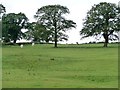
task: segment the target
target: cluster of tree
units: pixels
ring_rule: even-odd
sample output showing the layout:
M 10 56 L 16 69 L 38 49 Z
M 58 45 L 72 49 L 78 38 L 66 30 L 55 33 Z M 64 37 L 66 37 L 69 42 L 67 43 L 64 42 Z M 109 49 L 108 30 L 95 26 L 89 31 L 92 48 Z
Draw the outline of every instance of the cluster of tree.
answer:
M 9 42 L 13 41 L 13 43 L 16 43 L 16 41 L 22 38 L 32 39 L 34 41 L 42 42 L 44 41 L 48 43 L 50 41 L 54 41 L 55 43 L 55 47 L 57 47 L 57 42 L 63 40 L 67 40 L 68 36 L 65 33 L 67 30 L 72 28 L 73 26 L 74 28 L 76 27 L 76 23 L 71 20 L 69 20 L 65 19 L 63 15 L 69 13 L 69 9 L 66 7 L 59 5 L 47 5 L 49 6 L 44 6 L 39 9 L 38 10 L 35 16 L 35 17 L 37 20 L 37 22 L 28 23 L 28 18 L 27 18 L 24 13 L 20 13 L 16 14 L 15 13 L 3 14 L 2 19 L 3 26 L 2 31 L 2 38 L 4 42 Z M 24 33 L 21 30 L 24 29 L 28 29 L 28 31 Z
M 24 13 L 17 13 L 19 14 L 11 13 L 5 14 L 5 8 L 1 3 L 0 5 L 0 15 L 2 15 L 2 21 L 3 25 L 2 30 L 2 40 L 5 42 L 9 42 L 13 41 L 13 43 L 16 43 L 16 40 L 22 39 L 23 38 L 30 39 L 34 41 L 40 42 L 44 42 L 49 43 L 49 41 L 55 42 L 55 47 L 57 47 L 57 42 L 60 41 L 64 40 L 68 40 L 68 35 L 65 34 L 66 31 L 72 28 L 74 28 L 76 27 L 76 23 L 75 22 L 71 20 L 67 20 L 64 16 L 65 14 L 69 14 L 70 13 L 68 8 L 64 6 L 58 5 L 50 5 L 44 6 L 39 9 L 38 10 L 34 16 L 37 21 L 38 22 L 31 22 L 33 23 L 28 22 L 28 18 L 26 17 Z M 118 36 L 113 34 L 115 33 L 113 32 L 118 32 L 120 28 L 120 11 L 118 6 L 114 4 L 110 3 L 102 2 L 100 4 L 94 5 L 90 11 L 88 11 L 87 16 L 84 21 L 83 26 L 83 28 L 80 32 L 81 35 L 83 35 L 83 38 L 91 36 L 96 36 L 101 35 L 104 37 L 105 41 L 104 45 L 106 48 L 109 40 L 109 39 L 114 40 L 116 37 L 118 40 Z M 28 29 L 28 31 L 24 33 L 21 30 L 24 29 Z M 3 16 L 2 14 L 3 12 Z M 112 37 L 113 36 L 115 37 Z

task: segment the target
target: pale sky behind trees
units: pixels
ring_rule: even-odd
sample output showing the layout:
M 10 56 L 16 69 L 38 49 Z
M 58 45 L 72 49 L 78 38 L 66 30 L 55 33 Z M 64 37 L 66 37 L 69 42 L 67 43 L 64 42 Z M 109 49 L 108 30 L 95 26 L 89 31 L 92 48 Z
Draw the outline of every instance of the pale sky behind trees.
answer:
M 30 23 L 31 22 L 35 21 L 34 16 L 38 9 L 42 7 L 42 6 L 49 5 L 59 4 L 63 6 L 65 6 L 70 10 L 70 14 L 68 14 L 67 13 L 66 18 L 75 21 L 77 25 L 76 29 L 72 28 L 74 29 L 68 31 L 67 34 L 68 36 L 69 34 L 69 40 L 66 42 L 63 43 L 77 43 L 75 42 L 83 43 L 92 41 L 96 41 L 92 38 L 88 38 L 81 40 L 81 35 L 80 37 L 79 31 L 82 29 L 83 19 L 85 19 L 86 16 L 88 11 L 89 11 L 94 4 L 97 4 L 101 2 L 107 2 L 114 3 L 118 5 L 119 0 L 0 0 L 0 3 L 4 5 L 6 8 L 6 13 L 17 13 L 21 12 L 25 13 L 25 14 L 29 19 Z

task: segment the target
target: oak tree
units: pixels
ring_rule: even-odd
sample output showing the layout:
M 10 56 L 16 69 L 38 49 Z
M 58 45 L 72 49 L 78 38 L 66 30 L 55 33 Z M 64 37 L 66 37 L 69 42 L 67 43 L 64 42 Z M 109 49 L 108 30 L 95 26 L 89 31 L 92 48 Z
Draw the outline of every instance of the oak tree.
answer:
M 83 38 L 91 36 L 97 36 L 102 34 L 103 38 L 105 39 L 104 46 L 105 47 L 107 47 L 109 40 L 109 39 L 114 40 L 115 38 L 119 38 L 118 37 L 115 33 L 114 35 L 114 32 L 118 32 L 120 29 L 119 30 L 120 26 L 120 18 L 118 17 L 119 11 L 119 9 L 117 5 L 112 3 L 102 2 L 96 5 L 92 6 L 91 10 L 87 12 L 87 15 L 85 19 L 83 24 L 83 28 L 80 32 L 81 35 L 83 35 Z
M 68 36 L 65 34 L 66 30 L 73 28 L 77 27 L 76 26 L 76 23 L 71 20 L 67 20 L 65 17 L 65 14 L 69 14 L 70 13 L 68 8 L 64 6 L 58 5 L 46 5 L 48 6 L 44 6 L 39 9 L 38 10 L 36 13 L 35 17 L 37 20 L 37 22 L 47 27 L 45 28 L 52 33 L 51 34 L 51 35 L 55 43 L 55 46 L 53 47 L 57 47 L 57 42 L 61 40 L 67 40 Z

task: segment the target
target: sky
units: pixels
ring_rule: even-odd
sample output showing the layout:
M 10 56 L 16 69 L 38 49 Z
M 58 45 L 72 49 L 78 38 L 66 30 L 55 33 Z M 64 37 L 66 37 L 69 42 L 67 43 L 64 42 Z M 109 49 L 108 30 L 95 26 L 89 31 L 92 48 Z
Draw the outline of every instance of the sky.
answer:
M 92 41 L 96 41 L 92 38 L 88 38 L 81 40 L 81 37 L 79 33 L 83 26 L 83 19 L 86 17 L 87 13 L 91 8 L 94 4 L 97 4 L 101 2 L 107 2 L 114 3 L 118 4 L 119 0 L 0 0 L 0 3 L 4 5 L 6 8 L 6 13 L 17 13 L 21 12 L 26 14 L 25 15 L 29 18 L 30 23 L 31 22 L 35 21 L 34 17 L 33 17 L 37 11 L 37 10 L 43 6 L 48 5 L 52 5 L 59 4 L 63 6 L 65 6 L 70 10 L 70 14 L 66 15 L 66 18 L 74 21 L 75 23 L 76 21 L 77 26 L 74 30 L 74 28 L 68 31 L 67 34 L 68 36 L 69 34 L 69 40 L 67 42 L 65 41 L 64 43 L 74 43 L 78 42 L 80 43 L 84 43 Z

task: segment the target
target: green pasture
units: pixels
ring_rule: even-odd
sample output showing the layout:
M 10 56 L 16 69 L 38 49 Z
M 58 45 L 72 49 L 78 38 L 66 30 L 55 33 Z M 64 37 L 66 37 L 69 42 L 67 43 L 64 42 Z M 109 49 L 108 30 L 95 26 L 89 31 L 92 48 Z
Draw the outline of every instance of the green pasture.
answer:
M 3 78 L 2 82 L 3 88 L 117 88 L 118 86 L 118 49 L 117 44 L 109 44 L 109 48 L 102 48 L 103 44 L 94 44 L 74 45 L 58 45 L 58 48 L 54 48 L 52 44 L 37 44 L 34 46 L 28 45 L 24 45 L 23 49 L 18 46 L 3 46 L 2 51 L 2 64 L 3 70 L 2 72 Z

